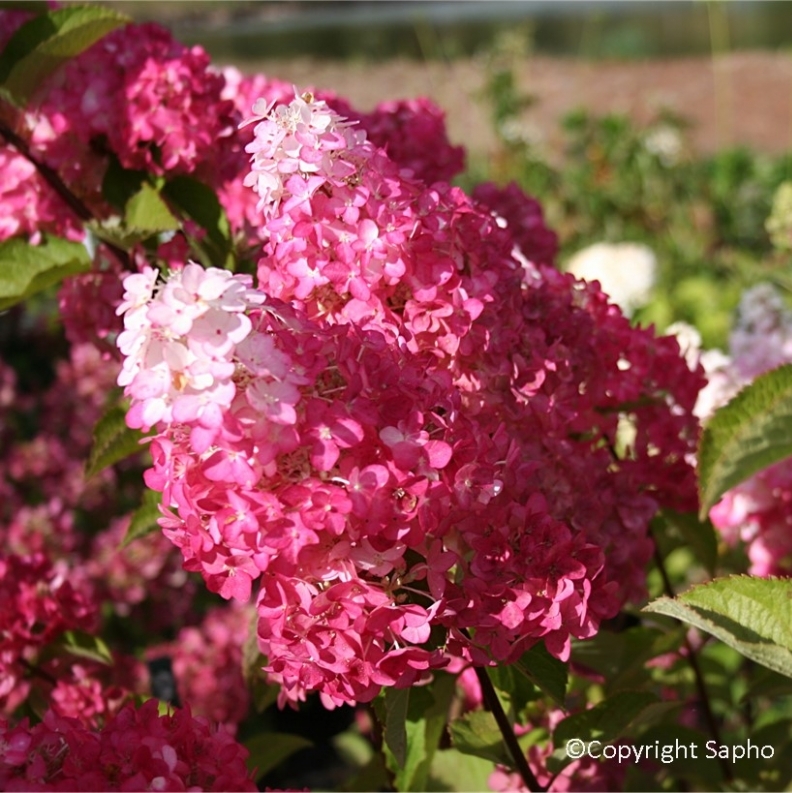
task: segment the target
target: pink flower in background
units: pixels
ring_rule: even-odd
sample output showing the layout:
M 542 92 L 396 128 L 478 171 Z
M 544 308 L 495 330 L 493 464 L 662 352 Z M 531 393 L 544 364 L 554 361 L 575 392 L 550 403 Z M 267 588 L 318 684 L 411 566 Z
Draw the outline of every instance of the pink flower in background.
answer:
M 150 700 L 138 708 L 128 704 L 99 730 L 88 729 L 75 719 L 59 716 L 47 710 L 41 723 L 31 727 L 26 718 L 14 727 L 0 719 L 0 742 L 6 748 L 0 757 L 0 787 L 6 791 L 85 789 L 108 790 L 207 790 L 252 791 L 257 790 L 244 763 L 248 752 L 226 732 L 212 727 L 204 719 L 192 716 L 188 708 L 177 710 L 171 715 L 158 715 L 158 701 Z
M 776 289 L 769 284 L 760 284 L 744 292 L 738 307 L 736 323 L 730 335 L 728 355 L 716 350 L 696 352 L 707 371 L 709 381 L 699 396 L 695 409 L 705 423 L 719 407 L 725 404 L 757 376 L 785 363 L 792 362 L 792 313 Z M 762 576 L 792 574 L 792 533 L 789 508 L 792 497 L 792 463 L 783 461 L 759 472 L 726 493 L 710 512 L 710 519 L 729 545 L 744 544 L 750 562 L 749 573 Z
M 238 724 L 245 718 L 250 707 L 251 695 L 243 675 L 243 648 L 248 639 L 248 634 L 253 624 L 254 613 L 253 609 L 230 605 L 210 609 L 200 624 L 181 628 L 174 642 L 147 649 L 147 657 L 154 658 L 163 655 L 170 657 L 180 700 L 189 703 L 193 714 L 223 726 L 231 735 L 236 733 Z

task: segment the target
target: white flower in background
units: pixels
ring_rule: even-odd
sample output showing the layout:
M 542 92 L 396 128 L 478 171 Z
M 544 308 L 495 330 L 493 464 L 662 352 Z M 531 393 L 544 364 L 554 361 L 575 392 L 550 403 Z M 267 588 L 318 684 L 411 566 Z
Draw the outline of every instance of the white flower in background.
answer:
M 566 270 L 582 280 L 599 282 L 603 290 L 622 310 L 626 316 L 631 316 L 635 309 L 647 303 L 656 277 L 657 262 L 654 252 L 645 245 L 633 243 L 596 243 L 576 253 L 567 263 Z
M 708 382 L 699 394 L 694 413 L 704 421 L 759 375 L 786 363 L 792 362 L 792 313 L 775 287 L 767 283 L 760 283 L 744 292 L 737 309 L 735 324 L 729 338 L 729 355 L 717 349 L 698 352 L 698 357 L 705 370 Z
M 664 335 L 671 335 L 675 336 L 688 366 L 691 371 L 695 370 L 700 360 L 701 356 L 702 338 L 698 330 L 693 326 L 686 322 L 678 321 L 668 326 L 664 331 Z
M 694 370 L 701 363 L 707 377 L 707 384 L 699 393 L 694 412 L 702 421 L 707 419 L 720 407 L 730 400 L 745 384 L 735 371 L 732 359 L 718 349 L 702 350 L 702 337 L 695 327 L 685 322 L 679 321 L 668 326 L 664 332 L 665 335 L 675 335 L 690 370 Z
M 664 166 L 671 167 L 680 161 L 683 149 L 683 141 L 680 132 L 672 126 L 663 123 L 649 131 L 644 138 L 644 145 L 646 150 L 658 157 Z
M 734 366 L 734 361 L 720 350 L 713 349 L 701 352 L 699 359 L 706 373 L 707 383 L 699 392 L 694 410 L 694 414 L 703 422 L 710 418 L 718 409 L 728 403 L 749 381 L 740 377 Z
M 744 291 L 737 310 L 737 320 L 729 340 L 730 351 L 740 376 L 750 381 L 758 375 L 792 360 L 792 314 L 777 289 L 772 284 L 762 283 Z

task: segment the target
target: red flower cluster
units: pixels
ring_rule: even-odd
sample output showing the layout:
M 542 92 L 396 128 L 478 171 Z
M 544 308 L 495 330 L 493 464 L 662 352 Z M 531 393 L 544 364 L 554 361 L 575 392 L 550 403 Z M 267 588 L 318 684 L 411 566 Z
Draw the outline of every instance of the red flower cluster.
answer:
M 483 183 L 476 186 L 471 196 L 487 207 L 506 224 L 522 256 L 533 262 L 552 265 L 558 252 L 558 239 L 556 233 L 546 226 L 541 205 L 536 199 L 524 193 L 516 183 L 512 182 L 506 188 L 499 188 L 491 183 Z
M 90 631 L 98 625 L 98 607 L 86 585 L 85 580 L 76 580 L 62 564 L 54 565 L 41 553 L 25 556 L 0 553 L 0 600 L 3 604 L 0 614 L 0 711 L 10 711 L 27 695 L 26 664 L 35 658 L 38 651 L 65 631 L 75 629 Z
M 259 640 L 285 702 L 318 690 L 327 705 L 370 700 L 383 685 L 410 686 L 454 656 L 478 663 L 513 660 L 540 639 L 560 658 L 568 657 L 570 636 L 585 638 L 626 599 L 640 594 L 651 547 L 646 525 L 659 504 L 691 504 L 696 496 L 687 460 L 698 430 L 691 409 L 702 378 L 689 371 L 676 342 L 634 329 L 598 289 L 526 259 L 508 225 L 456 188 L 414 180 L 324 102 L 307 94 L 286 105 L 257 104 L 249 183 L 258 192 L 265 246 L 256 290 L 242 277 L 189 265 L 156 285 L 153 271 L 126 279 L 125 330 L 118 342 L 127 358 L 121 380 L 132 400 L 131 425 L 160 428 L 147 481 L 177 513 L 162 520 L 167 535 L 182 549 L 187 569 L 200 571 L 212 591 L 246 601 L 258 579 Z M 625 455 L 615 455 L 626 428 L 632 436 Z
M 206 720 L 193 717 L 188 708 L 177 710 L 171 715 L 159 715 L 157 701 L 150 700 L 137 709 L 130 705 L 125 707 L 100 730 L 88 730 L 77 720 L 58 716 L 50 710 L 45 714 L 42 722 L 30 728 L 26 719 L 13 728 L 0 718 L 0 789 L 7 791 L 58 791 L 91 790 L 115 791 L 156 790 L 255 791 L 256 787 L 245 765 L 248 752 L 226 732 L 213 729 Z
M 200 626 L 189 626 L 181 629 L 174 641 L 147 650 L 148 658 L 166 656 L 170 658 L 180 701 L 190 703 L 193 714 L 205 717 L 222 726 L 231 734 L 236 734 L 238 725 L 248 713 L 251 696 L 243 676 L 243 645 L 253 624 L 255 613 L 250 607 L 241 607 L 233 602 L 227 606 L 210 609 Z

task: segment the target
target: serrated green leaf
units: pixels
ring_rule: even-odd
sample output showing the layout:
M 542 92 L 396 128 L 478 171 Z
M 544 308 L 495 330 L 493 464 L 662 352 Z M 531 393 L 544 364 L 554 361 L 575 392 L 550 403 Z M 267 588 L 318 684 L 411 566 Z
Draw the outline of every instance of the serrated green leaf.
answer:
M 448 718 L 448 711 L 455 689 L 455 676 L 437 672 L 433 681 L 430 685 L 410 688 L 404 728 L 406 741 L 405 762 L 399 763 L 387 742 L 383 747 L 386 759 L 386 764 L 393 774 L 396 789 L 400 791 L 426 791 L 430 767 Z M 387 728 L 387 714 L 384 694 L 375 701 L 375 709 L 380 722 Z
M 132 429 L 127 426 L 125 421 L 126 409 L 118 404 L 108 410 L 96 424 L 93 435 L 93 443 L 86 466 L 86 476 L 90 478 L 105 468 L 141 451 L 140 441 L 146 436 L 138 430 Z
M 109 8 L 101 6 L 70 6 L 39 15 L 25 23 L 14 33 L 0 56 L 0 82 L 22 105 L 30 98 L 46 77 L 67 61 L 81 53 L 111 31 L 129 22 L 129 18 Z
M 130 523 L 120 548 L 125 548 L 136 540 L 160 530 L 158 519 L 163 516 L 159 508 L 162 498 L 161 493 L 147 489 L 143 493 L 141 506 L 133 513 Z
M 694 587 L 676 598 L 662 597 L 648 604 L 643 610 L 674 617 L 713 635 L 748 658 L 781 674 L 792 677 L 792 581 L 786 579 L 760 578 L 748 576 L 732 576 Z
M 129 230 L 136 230 L 152 234 L 179 229 L 179 223 L 155 188 L 145 182 L 139 191 L 128 200 L 125 210 L 125 224 Z
M 42 290 L 59 282 L 65 277 L 90 270 L 91 261 L 87 251 L 83 245 L 53 236 L 46 236 L 37 247 L 20 238 L 12 238 L 0 243 L 0 311 L 4 310 Z
M 453 746 L 463 754 L 476 756 L 493 762 L 509 766 L 512 762 L 494 716 L 489 711 L 473 711 L 453 721 L 449 726 Z
M 143 231 L 136 229 L 127 229 L 119 217 L 113 217 L 100 222 L 94 221 L 87 222 L 85 226 L 97 239 L 127 251 L 144 240 L 151 236 L 151 232 Z
M 314 746 L 311 741 L 301 736 L 287 733 L 267 732 L 261 732 L 246 740 L 243 744 L 250 754 L 246 762 L 250 771 L 256 773 L 259 778 L 266 774 L 296 752 Z
M 231 269 L 231 258 L 232 246 L 229 220 L 216 194 L 208 185 L 194 178 L 186 176 L 180 176 L 167 181 L 162 190 L 162 194 L 176 208 L 207 232 L 203 241 L 191 240 L 191 244 L 196 245 L 207 265 Z
M 723 494 L 755 473 L 787 457 L 792 455 L 792 364 L 787 364 L 762 375 L 741 391 L 726 405 L 717 411 L 705 426 L 699 446 L 698 463 L 700 502 L 700 515 L 703 519 Z
M 64 649 L 72 655 L 92 660 L 105 665 L 112 665 L 113 659 L 110 650 L 101 638 L 80 631 L 70 630 L 63 634 L 60 641 Z
M 557 748 L 563 748 L 570 739 L 612 741 L 619 737 L 649 708 L 659 702 L 657 695 L 647 691 L 620 691 L 589 709 L 569 716 L 559 723 L 553 733 L 553 745 Z
M 527 677 L 529 681 L 550 697 L 558 705 L 563 708 L 565 700 L 568 677 L 568 669 L 567 665 L 550 654 L 543 643 L 535 645 L 524 654 L 515 664 L 515 668 Z

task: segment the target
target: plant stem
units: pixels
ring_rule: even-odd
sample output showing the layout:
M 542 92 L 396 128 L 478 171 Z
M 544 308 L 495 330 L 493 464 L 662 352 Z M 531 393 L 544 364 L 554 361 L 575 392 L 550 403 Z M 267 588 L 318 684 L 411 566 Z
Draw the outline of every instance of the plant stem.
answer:
M 95 219 L 94 214 L 69 188 L 58 173 L 34 154 L 25 140 L 11 129 L 4 121 L 0 121 L 0 135 L 24 157 L 33 165 L 42 177 L 81 221 L 88 222 Z M 111 250 L 125 270 L 134 270 L 128 253 L 114 244 L 104 241 L 104 245 Z
M 44 680 L 53 685 L 57 685 L 57 679 L 44 670 L 32 664 L 24 658 L 20 658 L 19 661 L 20 665 L 24 667 L 33 676 Z
M 719 726 L 711 707 L 709 696 L 696 652 L 686 633 L 684 637 L 684 642 L 687 652 L 687 657 L 694 674 L 695 682 L 707 726 L 712 737 L 720 747 L 722 742 Z M 660 551 L 656 541 L 654 541 L 654 560 L 663 582 L 664 589 L 668 597 L 674 598 L 675 594 Z M 718 757 L 724 777 L 728 781 L 733 781 L 733 774 L 728 762 L 724 758 Z
M 485 668 L 481 667 L 475 667 L 475 671 L 482 690 L 484 705 L 494 716 L 504 740 L 506 746 L 514 761 L 515 766 L 526 786 L 533 793 L 543 793 L 548 789 L 541 785 L 532 771 L 512 729 Z

